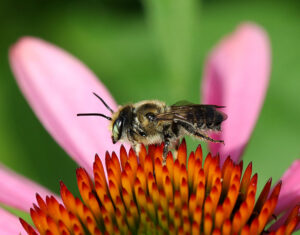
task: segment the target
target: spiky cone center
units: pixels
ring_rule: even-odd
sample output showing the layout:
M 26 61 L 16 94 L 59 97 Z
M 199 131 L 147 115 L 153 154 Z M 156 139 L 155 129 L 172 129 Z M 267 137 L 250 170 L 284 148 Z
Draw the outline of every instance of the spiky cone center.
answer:
M 120 161 L 115 153 L 106 153 L 105 162 L 107 178 L 100 158 L 96 155 L 93 167 L 94 182 L 83 168 L 79 168 L 76 173 L 78 186 L 82 200 L 75 198 L 65 185 L 61 182 L 61 197 L 64 205 L 60 204 L 54 197 L 47 197 L 44 201 L 37 193 L 37 200 L 30 212 L 34 224 L 39 233 L 49 235 L 61 234 L 65 235 L 72 234 L 226 234 L 262 234 L 274 220 L 273 212 L 276 206 L 281 186 L 281 182 L 277 184 L 269 195 L 271 187 L 271 179 L 267 183 L 255 203 L 255 198 L 257 187 L 257 174 L 252 175 L 252 164 L 250 163 L 242 174 L 243 163 L 236 164 L 228 157 L 221 168 L 219 161 L 219 157 L 208 154 L 203 163 L 202 150 L 200 146 L 187 157 L 186 144 L 184 139 L 178 150 L 177 159 L 174 159 L 172 153 L 168 153 L 165 166 L 162 164 L 163 146 L 150 146 L 147 150 L 143 145 L 138 157 L 131 148 L 128 154 L 122 145 L 120 152 Z M 300 207 L 295 207 L 283 225 L 276 231 L 269 232 L 271 234 L 291 234 L 299 221 L 298 211 Z M 37 234 L 35 230 L 23 220 L 19 219 L 28 234 Z

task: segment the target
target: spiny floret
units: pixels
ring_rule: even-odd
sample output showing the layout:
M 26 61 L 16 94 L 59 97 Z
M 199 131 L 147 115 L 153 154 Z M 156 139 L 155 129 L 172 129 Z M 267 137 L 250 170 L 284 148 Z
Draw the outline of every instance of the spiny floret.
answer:
M 106 153 L 105 158 L 106 175 L 100 158 L 96 155 L 93 167 L 94 173 L 94 182 L 83 168 L 77 169 L 76 173 L 78 186 L 82 200 L 75 198 L 61 181 L 61 195 L 63 206 L 53 197 L 46 197 L 45 202 L 37 193 L 37 203 L 31 210 L 31 216 L 37 230 L 42 234 L 144 234 L 237 234 L 260 234 L 265 231 L 268 223 L 274 218 L 273 214 L 281 187 L 281 181 L 276 185 L 270 194 L 271 180 L 267 182 L 255 204 L 255 198 L 257 187 L 257 174 L 252 175 L 252 164 L 250 163 L 242 175 L 243 163 L 236 164 L 228 157 L 221 168 L 219 157 L 208 154 L 203 164 L 203 155 L 201 145 L 187 157 L 186 144 L 184 139 L 178 149 L 176 160 L 171 152 L 168 153 L 165 166 L 162 163 L 163 145 L 149 146 L 148 151 L 143 145 L 137 157 L 132 149 L 127 153 L 123 145 L 120 150 L 120 161 L 115 153 Z M 291 213 L 282 226 L 270 234 L 291 234 L 299 222 L 298 205 Z M 33 228 L 21 219 L 22 224 L 28 234 L 37 234 Z

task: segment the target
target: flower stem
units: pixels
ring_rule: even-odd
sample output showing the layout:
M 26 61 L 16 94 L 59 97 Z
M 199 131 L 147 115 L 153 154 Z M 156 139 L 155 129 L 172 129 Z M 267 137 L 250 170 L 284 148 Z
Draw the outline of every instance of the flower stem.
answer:
M 170 97 L 173 99 L 178 99 L 178 95 L 185 99 L 191 92 L 190 90 L 192 81 L 195 74 L 195 53 L 197 29 L 196 26 L 199 27 L 198 21 L 199 5 L 197 0 L 145 0 L 144 3 L 148 15 L 148 19 L 159 48 L 159 51 L 165 70 L 167 82 L 171 85 L 172 89 L 167 90 L 171 92 Z M 199 91 L 194 88 L 194 92 Z

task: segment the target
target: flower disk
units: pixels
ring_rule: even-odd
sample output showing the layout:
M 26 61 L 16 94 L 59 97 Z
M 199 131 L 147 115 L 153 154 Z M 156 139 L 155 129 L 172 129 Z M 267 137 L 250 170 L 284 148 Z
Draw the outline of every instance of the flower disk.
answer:
M 255 198 L 257 186 L 257 174 L 252 175 L 252 164 L 250 163 L 242 175 L 243 162 L 236 164 L 228 157 L 221 168 L 219 161 L 219 157 L 208 154 L 203 163 L 202 150 L 200 146 L 187 157 L 186 145 L 184 139 L 178 150 L 176 161 L 170 151 L 167 156 L 166 165 L 162 165 L 163 145 L 155 146 L 149 146 L 148 151 L 143 145 L 138 157 L 132 149 L 127 153 L 123 146 L 120 150 L 120 161 L 115 153 L 106 153 L 105 162 L 107 173 L 107 178 L 100 158 L 96 155 L 93 167 L 94 173 L 94 182 L 83 168 L 79 168 L 76 173 L 78 186 L 82 199 L 75 198 L 65 185 L 61 182 L 61 197 L 64 205 L 60 204 L 54 197 L 47 197 L 45 201 L 37 194 L 37 205 L 34 205 L 30 212 L 34 224 L 39 233 L 49 235 L 61 234 L 65 235 L 72 234 L 249 234 L 253 235 L 265 232 L 275 217 L 273 213 L 276 206 L 281 186 L 281 182 L 277 184 L 270 193 L 271 179 L 267 183 L 255 203 Z M 268 234 L 291 234 L 299 221 L 299 206 L 296 206 L 279 229 Z M 37 234 L 36 230 L 20 218 L 20 221 L 28 234 Z

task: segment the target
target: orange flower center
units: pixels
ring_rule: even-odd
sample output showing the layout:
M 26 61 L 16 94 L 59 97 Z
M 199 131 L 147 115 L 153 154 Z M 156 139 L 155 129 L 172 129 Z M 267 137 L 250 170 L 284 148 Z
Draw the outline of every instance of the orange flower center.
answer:
M 163 146 L 149 146 L 148 151 L 143 145 L 138 158 L 132 149 L 127 154 L 123 145 L 120 150 L 120 162 L 115 152 L 110 155 L 106 153 L 105 161 L 107 173 L 107 178 L 100 158 L 96 155 L 93 167 L 94 179 L 93 182 L 85 170 L 80 168 L 76 171 L 78 186 L 82 199 L 75 198 L 65 185 L 61 182 L 61 197 L 64 205 L 60 204 L 53 196 L 43 199 L 37 194 L 37 203 L 30 211 L 33 222 L 39 233 L 49 235 L 61 234 L 65 235 L 72 234 L 217 234 L 262 234 L 274 218 L 273 212 L 276 206 L 281 186 L 279 182 L 270 194 L 271 180 L 267 182 L 255 204 L 255 198 L 257 187 L 257 174 L 252 175 L 252 164 L 250 163 L 242 174 L 243 163 L 236 164 L 228 157 L 221 168 L 219 161 L 219 157 L 208 154 L 203 164 L 202 150 L 200 146 L 187 157 L 185 140 L 184 139 L 178 150 L 177 159 L 174 160 L 172 153 L 167 154 L 166 165 L 162 165 Z M 300 207 L 295 207 L 283 225 L 276 231 L 269 232 L 271 234 L 291 234 L 299 221 L 298 211 Z M 37 234 L 35 230 L 23 220 L 19 219 L 28 234 Z

